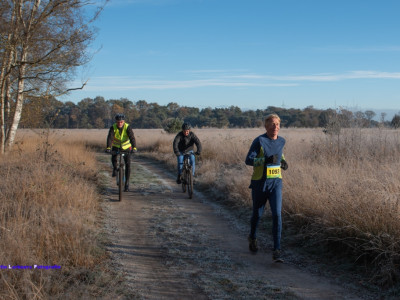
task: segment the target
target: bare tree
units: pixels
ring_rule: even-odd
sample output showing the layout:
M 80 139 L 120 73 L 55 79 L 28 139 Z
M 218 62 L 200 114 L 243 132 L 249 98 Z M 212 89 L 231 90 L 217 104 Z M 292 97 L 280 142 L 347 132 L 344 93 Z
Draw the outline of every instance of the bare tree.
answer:
M 0 3 L 1 22 L 0 27 L 0 154 L 10 150 L 14 142 L 16 133 L 21 117 L 24 100 L 29 98 L 30 101 L 41 98 L 58 96 L 69 91 L 65 83 L 71 80 L 77 67 L 88 62 L 90 58 L 85 51 L 94 38 L 95 33 L 92 24 L 106 4 L 107 0 L 94 7 L 91 1 L 85 0 L 7 0 Z M 92 8 L 92 15 L 88 18 L 88 11 L 84 8 Z M 74 89 L 84 88 L 83 85 Z

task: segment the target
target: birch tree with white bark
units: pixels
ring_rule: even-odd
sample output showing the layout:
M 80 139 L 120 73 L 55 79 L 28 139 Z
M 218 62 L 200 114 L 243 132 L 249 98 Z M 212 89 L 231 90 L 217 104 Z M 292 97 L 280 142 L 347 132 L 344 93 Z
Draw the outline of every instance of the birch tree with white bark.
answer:
M 66 93 L 72 89 L 67 89 L 67 85 L 73 78 L 77 67 L 87 63 L 90 59 L 86 51 L 95 36 L 93 22 L 99 15 L 107 1 L 103 1 L 97 5 L 87 0 L 2 0 L 0 4 L 0 154 L 9 151 L 14 143 L 25 99 L 33 100 L 45 97 L 55 97 Z M 83 88 L 84 84 L 73 89 Z

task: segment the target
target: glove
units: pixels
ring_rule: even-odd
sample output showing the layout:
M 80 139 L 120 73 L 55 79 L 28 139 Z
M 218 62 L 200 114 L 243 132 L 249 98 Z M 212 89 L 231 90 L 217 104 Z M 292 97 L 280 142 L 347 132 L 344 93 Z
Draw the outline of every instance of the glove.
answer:
M 109 148 L 108 147 L 105 151 L 105 153 L 111 154 L 109 153 L 111 153 L 111 149 Z
M 288 165 L 286 161 L 287 160 L 281 160 L 281 164 L 280 164 L 282 169 L 285 170 L 289 169 L 288 168 Z
M 136 153 L 137 152 L 137 148 L 135 147 L 134 146 L 131 150 L 131 153 Z
M 194 153 L 196 154 L 194 155 L 200 156 L 201 153 L 198 151 Z
M 255 167 L 262 166 L 263 166 L 265 162 L 265 158 L 263 157 L 259 158 L 254 158 L 253 166 Z

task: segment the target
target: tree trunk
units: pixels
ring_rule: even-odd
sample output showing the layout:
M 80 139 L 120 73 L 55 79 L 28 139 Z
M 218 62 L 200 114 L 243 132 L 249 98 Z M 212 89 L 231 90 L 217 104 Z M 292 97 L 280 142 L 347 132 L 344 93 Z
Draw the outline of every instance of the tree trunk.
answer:
M 5 148 L 5 139 L 6 135 L 5 130 L 6 130 L 5 123 L 5 103 L 6 99 L 5 84 L 5 80 L 3 79 L 4 71 L 5 68 L 2 68 L 0 76 L 1 87 L 0 94 L 0 154 L 4 154 Z
M 1 84 L 0 93 L 0 154 L 3 154 L 5 151 L 5 141 L 7 137 L 7 118 L 9 117 L 11 109 L 10 108 L 10 102 L 9 104 L 11 86 L 10 81 L 10 75 L 12 64 L 15 58 L 15 48 L 13 45 L 13 40 L 17 35 L 19 26 L 17 14 L 22 4 L 22 0 L 15 3 L 10 21 L 10 24 L 12 24 L 12 32 L 9 33 L 8 36 L 4 53 L 3 58 L 0 76 L 0 86 Z
M 11 125 L 7 133 L 5 151 L 10 151 L 15 139 L 16 134 L 21 117 L 23 105 L 24 95 L 24 89 L 25 79 L 24 79 L 26 71 L 26 64 L 22 63 L 19 69 L 18 84 L 18 90 L 16 98 L 15 109 Z M 27 56 L 27 51 L 25 50 L 22 55 L 21 61 L 24 62 Z
M 5 143 L 5 151 L 10 151 L 14 143 L 16 134 L 21 117 L 23 105 L 24 95 L 24 88 L 27 65 L 26 63 L 29 51 L 29 47 L 31 35 L 31 28 L 33 23 L 34 23 L 36 11 L 37 11 L 41 0 L 35 0 L 32 7 L 29 18 L 26 23 L 24 22 L 21 1 L 16 9 L 19 9 L 17 20 L 18 18 L 17 24 L 15 29 L 18 28 L 18 24 L 24 24 L 25 37 L 22 45 L 21 54 L 20 65 L 18 71 L 18 85 L 16 98 L 15 105 L 15 109 L 11 124 L 6 136 Z

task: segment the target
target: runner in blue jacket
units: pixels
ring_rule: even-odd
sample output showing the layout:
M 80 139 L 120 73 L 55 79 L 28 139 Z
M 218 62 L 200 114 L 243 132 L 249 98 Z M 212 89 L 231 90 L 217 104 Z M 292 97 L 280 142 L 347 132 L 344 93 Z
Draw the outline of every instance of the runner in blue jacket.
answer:
M 282 262 L 281 255 L 281 244 L 280 246 L 282 222 L 281 218 L 282 198 L 282 183 L 281 168 L 286 170 L 288 166 L 284 158 L 283 151 L 285 143 L 285 139 L 277 135 L 280 128 L 280 117 L 275 114 L 271 114 L 265 118 L 265 125 L 266 133 L 257 137 L 252 143 L 245 160 L 245 164 L 253 166 L 253 173 L 250 186 L 252 190 L 252 195 L 253 209 L 250 223 L 251 227 L 248 238 L 250 251 L 257 252 L 258 248 L 257 244 L 256 233 L 260 218 L 262 215 L 267 201 L 269 200 L 273 222 L 272 231 L 274 248 L 273 249 L 273 260 Z

